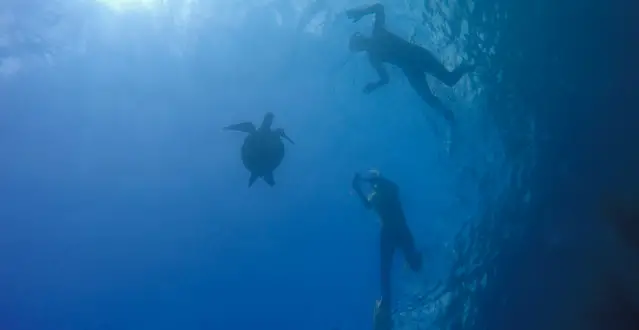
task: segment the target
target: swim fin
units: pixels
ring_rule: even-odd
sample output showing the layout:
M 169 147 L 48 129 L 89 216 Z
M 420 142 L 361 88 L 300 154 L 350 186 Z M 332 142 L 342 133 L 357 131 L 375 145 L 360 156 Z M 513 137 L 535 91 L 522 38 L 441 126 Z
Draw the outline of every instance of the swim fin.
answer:
M 390 306 L 388 306 L 388 302 L 384 302 L 383 298 L 376 301 L 374 312 L 374 321 L 373 319 L 374 326 L 374 330 L 391 330 L 393 325 L 392 317 L 390 309 Z

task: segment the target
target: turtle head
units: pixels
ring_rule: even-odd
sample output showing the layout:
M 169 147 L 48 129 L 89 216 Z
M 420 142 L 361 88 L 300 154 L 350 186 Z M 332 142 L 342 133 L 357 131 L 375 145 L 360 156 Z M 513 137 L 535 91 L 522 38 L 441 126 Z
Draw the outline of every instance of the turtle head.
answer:
M 264 117 L 263 121 L 260 128 L 262 130 L 267 130 L 271 128 L 274 118 L 274 114 L 270 112 L 267 112 Z

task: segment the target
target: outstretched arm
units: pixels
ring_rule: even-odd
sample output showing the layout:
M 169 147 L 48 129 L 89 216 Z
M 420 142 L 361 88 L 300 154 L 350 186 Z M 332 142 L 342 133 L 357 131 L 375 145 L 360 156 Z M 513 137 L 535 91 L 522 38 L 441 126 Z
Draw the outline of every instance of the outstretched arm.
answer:
M 369 60 L 372 67 L 377 71 L 379 78 L 378 82 L 368 83 L 364 89 L 364 93 L 368 94 L 381 87 L 389 83 L 389 78 L 388 74 L 381 61 L 373 59 L 369 57 Z
M 370 6 L 351 9 L 346 12 L 347 16 L 355 22 L 359 21 L 363 17 L 370 14 L 375 14 L 374 29 L 376 30 L 385 28 L 385 14 L 383 5 L 379 3 Z

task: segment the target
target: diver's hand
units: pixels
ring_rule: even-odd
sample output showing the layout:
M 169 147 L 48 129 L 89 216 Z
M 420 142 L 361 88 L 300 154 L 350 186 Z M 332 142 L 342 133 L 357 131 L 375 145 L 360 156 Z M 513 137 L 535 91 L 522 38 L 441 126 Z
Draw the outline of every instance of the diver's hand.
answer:
M 379 87 L 378 83 L 367 83 L 363 90 L 364 95 L 365 94 L 369 94 L 371 93 Z
M 356 9 L 349 9 L 351 10 L 347 10 L 346 13 L 347 17 L 353 21 L 355 23 L 357 22 L 364 16 L 360 10 Z

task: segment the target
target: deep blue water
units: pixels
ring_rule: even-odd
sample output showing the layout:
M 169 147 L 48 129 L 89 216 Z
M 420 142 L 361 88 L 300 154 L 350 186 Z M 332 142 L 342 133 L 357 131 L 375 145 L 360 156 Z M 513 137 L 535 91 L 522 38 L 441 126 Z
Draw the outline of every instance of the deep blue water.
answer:
M 465 59 L 474 61 L 482 68 L 450 89 L 434 83 L 435 92 L 454 110 L 460 121 L 454 130 L 418 99 L 398 70 L 391 70 L 391 84 L 367 97 L 360 89 L 375 76 L 363 56 L 348 54 L 347 41 L 351 32 L 370 32 L 370 18 L 352 25 L 342 11 L 364 2 L 328 1 L 302 29 L 299 23 L 312 7 L 310 1 L 76 1 L 4 1 L 0 8 L 0 329 L 279 329 L 371 329 L 374 301 L 379 297 L 379 225 L 374 214 L 363 208 L 349 187 L 354 172 L 374 167 L 399 184 L 404 208 L 418 248 L 425 253 L 425 269 L 417 275 L 407 271 L 398 257 L 393 276 L 395 329 L 597 329 L 584 312 L 600 294 L 596 285 L 611 277 L 637 298 L 637 257 L 611 229 L 600 207 L 603 199 L 637 194 L 637 116 L 632 87 L 637 75 L 622 75 L 631 56 L 618 32 L 630 30 L 618 13 L 604 29 L 591 24 L 609 19 L 597 4 L 584 2 L 582 12 L 564 17 L 575 4 L 550 2 L 474 1 L 385 2 L 390 30 L 431 50 L 451 69 Z M 270 188 L 262 180 L 247 188 L 249 175 L 239 160 L 243 134 L 222 131 L 221 127 L 241 121 L 259 122 L 266 111 L 276 114 L 274 127 L 282 127 L 293 140 Z

